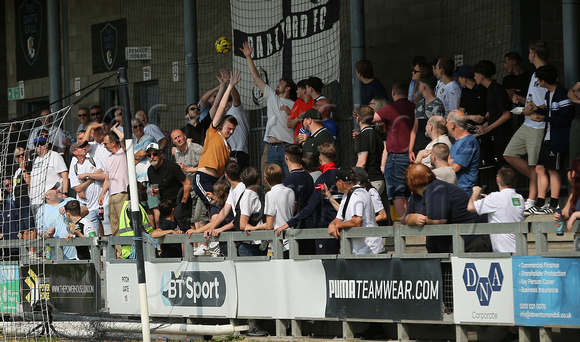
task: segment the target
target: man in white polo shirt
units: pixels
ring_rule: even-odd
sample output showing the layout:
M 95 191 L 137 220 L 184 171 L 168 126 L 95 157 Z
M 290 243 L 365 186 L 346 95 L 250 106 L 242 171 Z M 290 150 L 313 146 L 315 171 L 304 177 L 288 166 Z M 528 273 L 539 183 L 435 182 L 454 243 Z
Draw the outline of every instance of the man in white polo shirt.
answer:
M 338 239 L 340 236 L 340 229 L 355 227 L 379 227 L 375 219 L 375 214 L 370 193 L 357 184 L 354 171 L 349 167 L 340 167 L 336 173 L 336 185 L 339 191 L 345 195 L 341 201 L 337 216 L 329 226 L 328 230 L 330 235 Z M 352 250 L 352 254 L 378 254 L 382 252 L 384 248 L 381 237 L 351 238 Z
M 473 194 L 470 199 L 467 209 L 471 212 L 475 212 L 480 215 L 487 214 L 489 223 L 501 223 L 522 222 L 524 218 L 524 200 L 522 196 L 516 192 L 514 188 L 516 179 L 514 170 L 508 166 L 503 166 L 498 172 L 496 179 L 500 191 L 492 193 L 478 200 L 482 190 L 479 186 L 473 187 Z M 490 238 L 492 243 L 493 252 L 505 252 L 516 253 L 516 247 L 515 234 L 490 234 Z

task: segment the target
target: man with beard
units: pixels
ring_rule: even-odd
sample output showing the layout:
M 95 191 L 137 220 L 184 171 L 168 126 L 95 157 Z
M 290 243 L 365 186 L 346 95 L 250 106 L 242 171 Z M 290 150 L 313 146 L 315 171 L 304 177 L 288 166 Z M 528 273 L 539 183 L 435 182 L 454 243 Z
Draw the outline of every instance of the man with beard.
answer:
M 160 146 L 156 143 L 150 143 L 146 149 L 150 164 L 151 164 L 147 172 L 150 184 L 155 184 L 158 188 L 150 187 L 150 195 L 155 196 L 159 195 L 159 200 L 167 199 L 172 200 L 176 211 L 175 218 L 181 230 L 186 231 L 190 228 L 189 218 L 191 213 L 191 204 L 190 199 L 191 183 L 177 164 L 169 160 L 164 160 Z
M 293 130 L 287 127 L 288 113 L 280 109 L 283 105 L 292 108 L 296 97 L 296 84 L 290 79 L 286 78 L 282 78 L 274 90 L 260 78 L 260 74 L 255 66 L 251 56 L 253 51 L 248 42 L 244 42 L 241 50 L 246 58 L 249 70 L 255 83 L 263 94 L 267 102 L 267 121 L 264 140 L 266 143 L 262 158 L 262 171 L 269 164 L 273 163 L 279 165 L 287 176 L 289 171 L 285 162 L 284 146 L 294 143 L 294 134 Z

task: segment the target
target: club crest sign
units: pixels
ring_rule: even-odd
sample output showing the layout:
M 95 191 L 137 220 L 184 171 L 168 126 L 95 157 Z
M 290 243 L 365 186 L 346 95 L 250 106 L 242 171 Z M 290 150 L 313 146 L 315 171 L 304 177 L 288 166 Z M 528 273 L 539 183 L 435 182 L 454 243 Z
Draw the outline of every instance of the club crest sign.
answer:
M 127 39 L 126 19 L 118 20 L 92 25 L 93 73 L 106 72 L 117 69 L 120 67 L 126 67 L 127 65 L 124 54 L 125 47 L 127 46 Z
M 18 80 L 24 80 L 48 76 L 47 42 L 47 34 L 46 11 L 45 5 L 41 2 L 37 0 L 24 0 L 15 2 L 16 41 L 17 74 Z
M 20 44 L 27 62 L 29 65 L 33 65 L 38 55 L 37 51 L 38 47 L 42 41 L 43 26 L 44 14 L 42 6 L 37 0 L 26 0 L 18 9 L 19 27 L 21 39 L 20 40 Z
M 100 35 L 100 40 L 101 56 L 106 67 L 109 71 L 111 69 L 114 63 L 116 57 L 117 51 L 117 44 L 118 40 L 117 35 L 117 28 L 113 26 L 108 22 L 105 27 L 101 30 Z

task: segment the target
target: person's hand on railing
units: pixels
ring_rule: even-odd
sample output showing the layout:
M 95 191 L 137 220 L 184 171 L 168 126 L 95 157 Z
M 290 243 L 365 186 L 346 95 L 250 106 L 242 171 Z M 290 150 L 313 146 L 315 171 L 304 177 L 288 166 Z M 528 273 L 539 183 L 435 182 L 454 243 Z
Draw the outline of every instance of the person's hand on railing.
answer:
M 418 214 L 416 218 L 416 222 L 417 226 L 422 226 L 426 225 L 427 221 L 427 216 L 420 214 Z
M 339 240 L 340 234 L 339 230 L 338 225 L 333 222 L 329 225 L 328 230 L 329 235 L 334 237 Z
M 188 236 L 188 238 L 190 238 L 192 234 L 197 233 L 198 233 L 197 229 L 193 228 L 190 228 L 190 229 L 186 231 L 186 233 Z
M 213 236 L 213 229 L 210 229 L 204 232 L 204 237 L 209 239 L 210 238 Z
M 251 233 L 251 231 L 256 230 L 256 227 L 249 224 L 244 228 L 244 230 L 249 236 Z
M 282 232 L 284 230 L 290 227 L 288 225 L 286 222 L 285 224 L 273 230 L 275 231 L 277 236 L 279 236 Z

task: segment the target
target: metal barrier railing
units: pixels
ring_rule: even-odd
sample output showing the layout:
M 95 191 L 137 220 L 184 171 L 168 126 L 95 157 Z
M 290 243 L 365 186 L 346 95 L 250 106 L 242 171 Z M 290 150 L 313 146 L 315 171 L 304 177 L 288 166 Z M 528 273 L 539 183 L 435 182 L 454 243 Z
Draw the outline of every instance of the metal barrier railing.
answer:
M 289 257 L 296 260 L 313 259 L 335 259 L 339 258 L 356 259 L 425 258 L 437 258 L 444 262 L 448 262 L 451 256 L 496 258 L 511 257 L 512 253 L 465 253 L 463 237 L 468 235 L 489 234 L 516 234 L 516 252 L 513 256 L 526 256 L 531 254 L 548 257 L 580 257 L 580 252 L 574 252 L 570 239 L 570 233 L 566 232 L 566 243 L 570 243 L 570 250 L 562 251 L 554 251 L 549 248 L 555 239 L 555 224 L 551 222 L 524 222 L 504 224 L 459 224 L 437 225 L 420 227 L 402 226 L 372 227 L 354 228 L 341 230 L 340 245 L 340 253 L 335 255 L 299 255 L 299 243 L 303 240 L 329 238 L 327 228 L 311 229 L 288 229 L 278 236 L 272 231 L 256 231 L 249 234 L 242 232 L 229 232 L 207 239 L 201 234 L 185 235 L 167 235 L 156 240 L 158 244 L 183 243 L 184 258 L 162 259 L 156 256 L 155 248 L 149 239 L 144 239 L 144 256 L 146 261 L 152 262 L 185 261 L 199 261 L 208 262 L 228 260 L 261 261 L 275 259 L 283 259 L 283 239 L 289 239 Z M 0 240 L 0 248 L 13 248 L 17 245 L 20 251 L 19 265 L 24 265 L 45 262 L 57 264 L 64 263 L 93 263 L 98 274 L 102 274 L 102 261 L 113 263 L 133 263 L 134 260 L 115 259 L 115 245 L 130 245 L 135 242 L 133 237 L 108 237 L 101 238 L 51 239 L 42 240 L 51 246 L 53 253 L 53 260 L 30 260 L 28 252 L 30 247 L 41 248 L 38 240 L 10 240 Z M 408 250 L 408 238 L 429 236 L 452 236 L 454 253 L 426 253 Z M 376 255 L 351 255 L 351 238 L 382 237 L 391 243 L 385 245 L 387 251 Z M 254 240 L 270 240 L 271 256 L 244 257 L 237 256 L 236 242 L 247 242 Z M 225 242 L 227 246 L 228 256 L 194 256 L 194 244 L 204 242 Z M 88 246 L 91 252 L 91 260 L 63 260 L 63 246 Z M 343 337 L 352 337 L 352 328 L 350 324 L 361 320 L 342 322 Z M 458 340 L 466 340 L 466 325 L 456 325 L 456 336 Z M 413 322 L 393 322 L 403 338 L 406 334 L 407 326 Z M 285 336 L 286 321 L 276 320 L 277 336 Z M 525 336 L 524 341 L 532 340 L 528 327 L 519 327 L 521 336 Z M 292 320 L 291 324 L 293 335 L 300 334 L 301 329 L 298 321 Z M 580 234 L 580 223 L 576 222 L 572 230 L 574 234 Z M 529 249 L 528 245 L 532 242 L 536 244 L 534 249 Z M 438 324 L 448 324 L 452 323 L 447 319 Z M 417 323 L 437 323 L 430 321 Z M 104 292 L 101 298 L 107 298 Z

